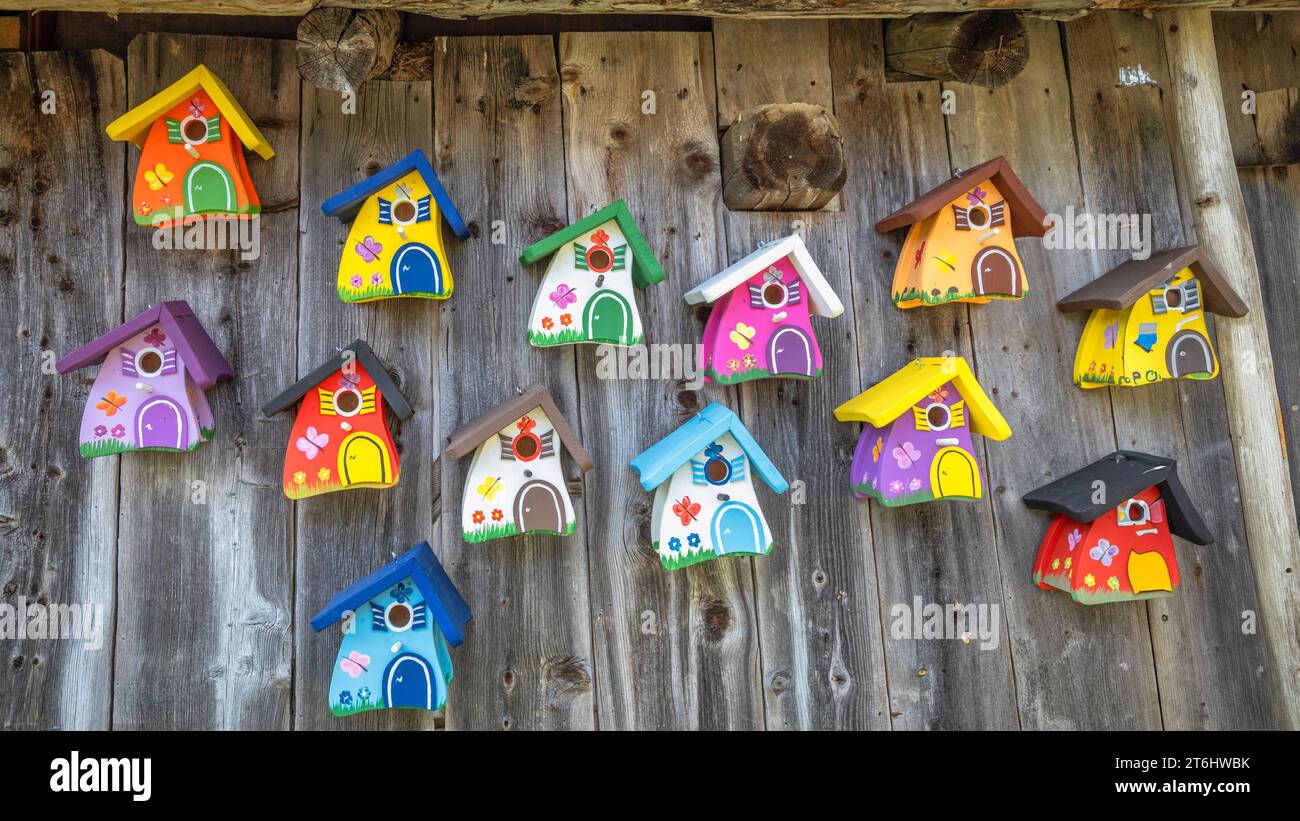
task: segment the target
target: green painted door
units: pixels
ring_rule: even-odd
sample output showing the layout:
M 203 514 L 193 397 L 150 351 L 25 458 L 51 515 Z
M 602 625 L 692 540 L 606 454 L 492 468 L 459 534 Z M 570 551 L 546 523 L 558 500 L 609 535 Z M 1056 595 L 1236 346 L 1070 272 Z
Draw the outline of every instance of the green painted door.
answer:
M 587 304 L 585 322 L 588 339 L 592 341 L 626 344 L 630 340 L 632 332 L 632 318 L 630 308 L 625 299 L 616 291 L 598 291 Z
M 236 199 L 232 179 L 225 169 L 212 162 L 195 163 L 187 173 L 184 190 L 186 210 L 190 213 L 234 212 L 236 208 Z

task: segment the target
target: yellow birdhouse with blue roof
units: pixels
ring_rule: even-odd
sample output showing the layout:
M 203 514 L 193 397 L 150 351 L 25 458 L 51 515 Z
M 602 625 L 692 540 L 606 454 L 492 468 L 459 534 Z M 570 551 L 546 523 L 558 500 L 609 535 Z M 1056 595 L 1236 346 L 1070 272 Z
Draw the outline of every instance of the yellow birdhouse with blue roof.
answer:
M 341 258 L 337 280 L 337 295 L 344 302 L 364 302 L 392 297 L 449 298 L 453 292 L 453 281 L 441 229 L 443 219 L 458 238 L 468 239 L 470 231 L 422 151 L 417 149 L 402 159 L 326 201 L 322 206 L 323 213 L 352 223 Z

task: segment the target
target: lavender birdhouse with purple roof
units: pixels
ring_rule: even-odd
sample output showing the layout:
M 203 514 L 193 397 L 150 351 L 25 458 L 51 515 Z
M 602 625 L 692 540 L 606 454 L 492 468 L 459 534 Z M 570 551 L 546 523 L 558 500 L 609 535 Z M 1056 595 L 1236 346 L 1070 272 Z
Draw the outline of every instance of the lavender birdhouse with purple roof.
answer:
M 102 362 L 83 413 L 79 442 L 82 456 L 95 457 L 137 450 L 190 451 L 212 436 L 215 421 L 204 392 L 220 381 L 234 376 L 231 368 L 185 300 L 157 303 L 125 324 L 57 360 L 56 367 L 61 374 Z

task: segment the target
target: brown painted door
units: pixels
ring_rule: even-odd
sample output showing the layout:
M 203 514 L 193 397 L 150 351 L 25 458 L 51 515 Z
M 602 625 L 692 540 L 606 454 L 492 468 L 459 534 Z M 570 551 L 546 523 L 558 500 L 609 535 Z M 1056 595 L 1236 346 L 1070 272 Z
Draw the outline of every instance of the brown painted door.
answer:
M 972 277 L 975 292 L 979 294 L 1020 296 L 1020 288 L 1018 267 L 1014 258 L 1009 251 L 998 247 L 988 247 L 977 254 L 973 262 Z
M 514 515 L 518 532 L 545 531 L 560 533 L 564 532 L 564 509 L 559 490 L 553 485 L 541 480 L 534 480 L 524 485 L 516 496 L 514 504 Z
M 1194 331 L 1187 330 L 1173 336 L 1167 349 L 1167 365 L 1170 376 L 1175 378 L 1190 374 L 1213 373 L 1213 363 L 1208 341 L 1200 334 Z

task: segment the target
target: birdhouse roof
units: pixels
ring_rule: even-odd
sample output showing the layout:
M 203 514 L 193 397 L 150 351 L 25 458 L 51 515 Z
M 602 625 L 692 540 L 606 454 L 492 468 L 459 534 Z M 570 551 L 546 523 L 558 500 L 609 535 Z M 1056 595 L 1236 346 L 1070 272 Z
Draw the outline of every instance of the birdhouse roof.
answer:
M 233 377 L 233 369 L 215 345 L 188 304 L 182 300 L 157 303 L 122 325 L 60 358 L 56 363 L 57 372 L 64 373 L 102 362 L 111 350 L 156 324 L 162 327 L 169 341 L 175 345 L 189 373 L 203 390 L 209 389 L 219 381 Z
M 398 161 L 326 200 L 321 207 L 325 216 L 334 216 L 345 222 L 353 220 L 369 196 L 384 189 L 412 171 L 418 171 L 428 187 L 451 231 L 462 240 L 470 237 L 470 230 L 421 149 L 416 149 Z
M 658 263 L 649 245 L 635 223 L 623 200 L 618 200 L 575 223 L 525 248 L 520 256 L 520 264 L 526 267 L 549 257 L 570 241 L 578 238 L 611 220 L 615 220 L 633 253 L 633 285 L 643 289 L 664 281 L 665 273 Z
M 929 191 L 876 223 L 875 227 L 878 232 L 885 233 L 923 221 L 981 182 L 990 181 L 1003 196 L 1009 208 L 1013 237 L 1044 236 L 1050 227 L 1047 214 L 1039 203 L 1030 194 L 1004 157 L 1000 156 L 964 171 Z
M 335 372 L 341 370 L 350 359 L 347 355 L 350 351 L 371 377 L 385 401 L 399 419 L 406 420 L 413 414 L 413 409 L 366 342 L 357 339 L 330 359 L 324 362 L 264 405 L 263 412 L 265 416 L 272 416 L 295 404 L 306 394 Z
M 337 622 L 348 612 L 371 600 L 391 586 L 409 577 L 423 596 L 427 607 L 450 645 L 454 647 L 463 644 L 466 624 L 473 618 L 469 607 L 442 567 L 427 541 L 417 544 L 400 556 L 334 596 L 321 612 L 315 615 L 310 622 L 313 629 L 318 632 Z
M 631 467 L 638 475 L 645 490 L 652 491 L 672 476 L 677 469 L 725 433 L 731 433 L 750 461 L 754 470 L 775 493 L 782 493 L 789 487 L 787 482 L 736 415 L 723 405 L 713 402 L 670 434 L 632 460 Z
M 813 314 L 832 317 L 843 314 L 844 306 L 813 260 L 800 235 L 796 233 L 767 243 L 684 295 L 687 304 L 713 303 L 774 263 L 788 256 L 800 277 L 807 286 Z
M 1118 451 L 1086 467 L 1025 494 L 1023 500 L 1027 507 L 1063 514 L 1079 522 L 1091 522 L 1133 496 L 1153 486 L 1157 486 L 1165 505 L 1171 532 L 1196 544 L 1205 545 L 1213 543 L 1213 536 L 1195 508 L 1178 478 L 1174 459 L 1129 451 Z M 1098 488 L 1103 489 L 1104 502 L 1096 502 Z
M 546 414 L 563 444 L 582 471 L 589 471 L 594 465 L 592 458 L 582 445 L 576 434 L 564 418 L 547 389 L 539 384 L 534 384 L 520 394 L 494 407 L 461 427 L 448 436 L 447 454 L 454 459 L 459 459 L 477 449 L 482 443 L 536 408 L 541 407 Z
M 276 154 L 265 138 L 222 81 L 204 65 L 198 65 L 174 83 L 128 111 L 109 124 L 106 130 L 111 139 L 132 142 L 142 148 L 154 122 L 168 111 L 189 98 L 201 89 L 207 93 L 232 127 L 245 147 L 267 160 Z
M 1202 300 L 1206 310 L 1214 314 L 1236 317 L 1244 316 L 1248 310 L 1247 304 L 1233 288 L 1223 273 L 1202 251 L 1198 244 L 1159 252 L 1144 260 L 1129 259 L 1056 303 L 1059 309 L 1066 312 L 1096 309 L 1122 310 L 1133 304 L 1137 299 L 1170 279 L 1184 268 L 1190 268 L 1202 287 Z
M 963 357 L 925 357 L 917 359 L 867 390 L 836 408 L 833 415 L 841 422 L 862 421 L 880 429 L 890 424 L 917 402 L 949 381 L 954 384 L 964 400 L 972 431 L 999 441 L 1009 438 L 1012 432 L 1009 425 L 981 387 Z

